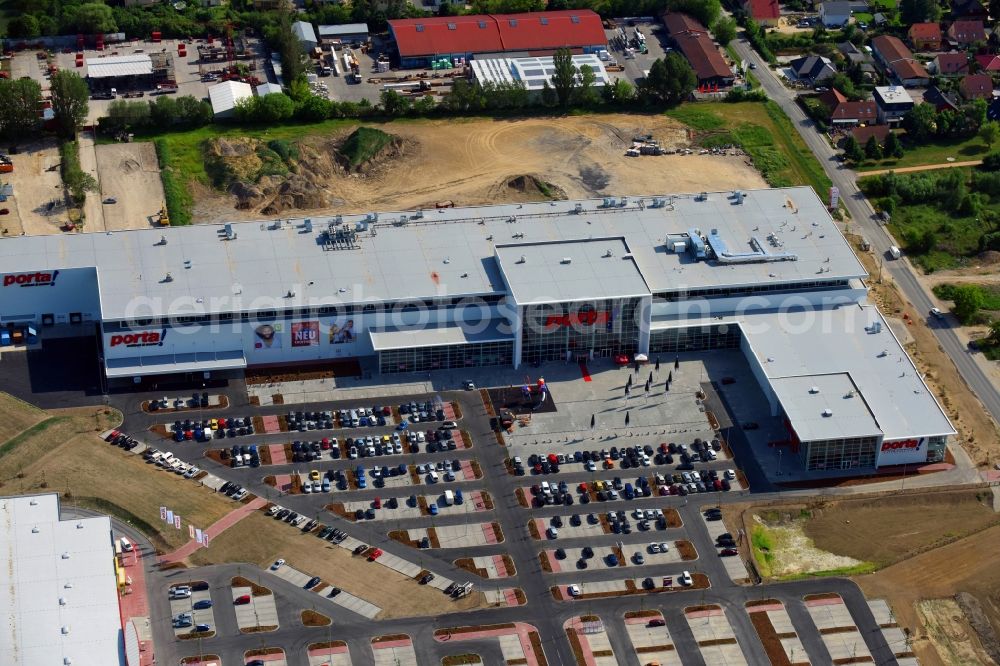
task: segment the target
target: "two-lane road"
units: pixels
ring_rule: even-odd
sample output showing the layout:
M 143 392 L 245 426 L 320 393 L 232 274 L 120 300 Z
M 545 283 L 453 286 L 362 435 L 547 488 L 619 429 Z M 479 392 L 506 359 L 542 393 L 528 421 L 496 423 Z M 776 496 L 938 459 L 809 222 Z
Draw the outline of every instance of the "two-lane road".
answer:
M 818 159 L 832 182 L 839 190 L 841 198 L 855 224 L 860 227 L 876 252 L 885 257 L 890 246 L 896 244 L 884 227 L 877 223 L 874 217 L 875 211 L 856 185 L 856 174 L 837 159 L 837 152 L 827 141 L 795 101 L 795 94 L 784 86 L 775 74 L 743 38 L 734 42 L 734 49 L 744 61 L 756 65 L 755 72 L 769 98 L 776 102 L 789 117 L 806 144 Z M 974 357 L 969 352 L 953 328 L 946 326 L 936 326 L 931 329 L 942 348 L 952 359 L 962 377 L 981 401 L 994 420 L 1000 421 L 1000 392 Z M 919 281 L 906 260 L 885 261 L 884 268 L 919 312 L 927 312 L 936 305 L 931 296 Z M 819 193 L 822 198 L 827 193 Z

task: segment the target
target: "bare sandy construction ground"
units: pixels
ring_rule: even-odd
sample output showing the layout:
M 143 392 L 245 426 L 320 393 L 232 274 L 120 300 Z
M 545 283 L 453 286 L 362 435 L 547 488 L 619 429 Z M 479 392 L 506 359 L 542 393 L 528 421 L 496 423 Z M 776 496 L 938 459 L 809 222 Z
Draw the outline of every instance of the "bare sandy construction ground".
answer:
M 566 198 L 667 193 L 766 187 L 765 182 L 744 156 L 686 155 L 629 158 L 623 155 L 633 136 L 651 134 L 665 147 L 687 146 L 687 130 L 676 121 L 661 115 L 600 114 L 576 117 L 505 120 L 478 119 L 393 122 L 378 127 L 403 139 L 408 147 L 399 159 L 366 175 L 338 172 L 328 179 L 329 192 L 338 203 L 329 208 L 307 211 L 314 214 L 407 209 L 431 206 L 444 199 L 459 205 L 476 205 L 544 198 L 539 192 L 524 192 L 507 184 L 527 174 L 551 185 L 551 194 Z M 199 222 L 219 222 L 267 216 L 255 211 L 235 210 L 235 197 L 200 187 L 195 193 L 194 218 Z M 316 137 L 325 141 L 334 137 Z
M 103 211 L 103 230 L 107 231 L 148 228 L 154 223 L 163 204 L 164 194 L 154 147 L 151 142 L 96 145 L 97 178 L 100 185 L 100 195 L 89 196 Z M 108 196 L 117 199 L 116 204 L 101 204 Z M 88 230 L 98 230 L 92 227 Z
M 11 236 L 23 233 L 29 235 L 61 233 L 59 227 L 67 218 L 60 175 L 58 169 L 61 160 L 56 142 L 52 138 L 27 144 L 22 144 L 18 153 L 10 156 L 15 170 L 7 177 L 14 188 L 14 199 L 16 211 L 12 208 L 11 220 L 5 219 L 1 222 Z

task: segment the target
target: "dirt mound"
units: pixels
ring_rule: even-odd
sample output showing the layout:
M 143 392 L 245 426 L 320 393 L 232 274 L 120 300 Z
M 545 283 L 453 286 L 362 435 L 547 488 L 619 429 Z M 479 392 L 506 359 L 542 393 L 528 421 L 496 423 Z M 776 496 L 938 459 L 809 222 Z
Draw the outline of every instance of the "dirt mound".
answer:
M 141 166 L 139 162 L 134 159 L 128 158 L 130 159 L 125 159 L 120 162 L 119 167 L 120 171 L 126 174 L 134 172 L 140 170 Z
M 980 252 L 977 256 L 977 260 L 984 265 L 991 265 L 1000 264 L 1000 252 L 991 250 Z
M 539 176 L 529 174 L 525 175 L 515 176 L 507 179 L 505 185 L 507 189 L 532 200 L 546 200 L 567 199 L 566 194 L 562 189 L 550 183 L 545 181 Z
M 350 173 L 370 174 L 385 166 L 396 162 L 405 155 L 408 142 L 398 136 L 368 127 L 359 127 L 337 144 L 336 151 L 339 163 L 344 170 Z

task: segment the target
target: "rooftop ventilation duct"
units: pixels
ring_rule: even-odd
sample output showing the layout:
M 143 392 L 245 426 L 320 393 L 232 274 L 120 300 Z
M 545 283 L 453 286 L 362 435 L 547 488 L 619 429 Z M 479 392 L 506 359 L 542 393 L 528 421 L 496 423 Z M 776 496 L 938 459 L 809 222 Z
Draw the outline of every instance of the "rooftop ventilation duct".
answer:
M 562 264 L 571 264 L 572 262 L 572 258 L 570 257 L 563 257 L 560 262 Z
M 818 394 L 820 391 L 818 387 L 814 386 L 810 387 L 809 392 L 811 394 Z
M 833 413 L 831 409 L 824 409 L 822 413 L 823 418 L 824 417 L 830 417 L 834 414 Z

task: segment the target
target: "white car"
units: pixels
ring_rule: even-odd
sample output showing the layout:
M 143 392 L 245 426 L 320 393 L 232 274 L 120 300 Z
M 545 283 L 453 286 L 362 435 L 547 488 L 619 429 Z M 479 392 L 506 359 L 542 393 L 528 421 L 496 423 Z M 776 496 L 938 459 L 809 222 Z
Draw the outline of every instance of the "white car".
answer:
M 938 319 L 944 319 L 944 314 L 940 309 L 936 307 L 932 307 L 929 312 L 930 315 Z
M 168 595 L 170 599 L 181 599 L 190 598 L 192 593 L 190 586 L 179 586 L 177 587 L 171 588 Z
M 301 488 L 303 493 L 306 494 L 310 494 L 312 491 L 312 485 L 310 482 L 306 481 L 302 483 Z
M 581 590 L 579 586 L 575 584 L 567 586 L 567 593 L 572 597 L 577 597 L 581 594 Z
M 651 543 L 648 545 L 648 549 L 649 553 L 659 553 L 660 551 L 660 545 L 657 543 Z
M 683 571 L 679 579 L 680 584 L 684 586 L 690 586 L 694 583 L 691 574 L 687 571 Z
M 278 569 L 285 564 L 285 560 L 283 559 L 278 559 L 271 565 L 270 569 L 273 571 Z
M 358 456 L 358 452 L 357 448 L 352 446 L 349 450 L 349 458 L 352 459 L 356 459 Z
M 735 471 L 731 469 L 727 469 L 724 473 L 724 478 L 728 480 L 734 480 L 736 476 Z
M 558 539 L 558 529 L 555 527 L 549 527 L 547 530 L 547 534 L 548 538 L 553 539 Z
M 665 553 L 669 551 L 669 544 L 666 542 L 662 542 L 659 544 L 660 552 Z

